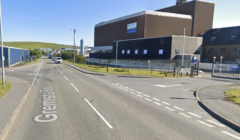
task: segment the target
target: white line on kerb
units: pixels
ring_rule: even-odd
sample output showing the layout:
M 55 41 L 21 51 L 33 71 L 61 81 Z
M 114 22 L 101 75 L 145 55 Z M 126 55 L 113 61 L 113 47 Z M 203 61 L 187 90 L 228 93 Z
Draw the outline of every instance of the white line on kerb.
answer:
M 170 105 L 170 104 L 166 102 L 162 102 L 163 104 Z
M 176 106 L 172 106 L 175 108 L 179 110 L 183 111 L 185 110 L 181 108 Z
M 91 107 L 101 118 L 109 127 L 110 129 L 114 129 L 113 128 L 106 120 L 94 107 L 85 97 L 85 100 Z
M 80 91 L 71 83 L 70 83 L 75 89 L 78 93 Z
M 173 109 L 168 107 L 164 107 L 167 109 L 171 111 L 176 111 Z
M 240 140 L 240 137 L 234 135 L 226 131 L 220 131 L 223 133 L 234 138 L 238 140 Z
M 66 76 L 64 74 L 65 79 L 68 80 Z
M 211 120 L 206 120 L 211 123 L 212 123 L 221 127 L 225 127 L 225 125 L 221 124 Z
M 152 98 L 153 100 L 160 101 L 160 100 L 156 98 Z
M 211 125 L 199 120 L 196 121 L 202 124 L 212 128 L 213 127 L 215 127 Z
M 41 66 L 40 64 L 38 71 L 37 69 L 37 73 L 32 83 L 32 85 L 34 85 L 36 78 L 38 75 L 42 64 L 41 62 Z
M 202 118 L 202 117 L 198 115 L 191 112 L 188 112 L 188 114 L 189 114 L 196 117 L 201 118 Z
M 178 113 L 181 115 L 188 118 L 192 118 L 192 117 L 187 115 L 183 113 Z
M 151 99 L 145 98 L 144 97 L 145 100 L 152 101 Z
M 153 102 L 156 104 L 161 106 L 163 104 L 161 104 L 157 102 Z

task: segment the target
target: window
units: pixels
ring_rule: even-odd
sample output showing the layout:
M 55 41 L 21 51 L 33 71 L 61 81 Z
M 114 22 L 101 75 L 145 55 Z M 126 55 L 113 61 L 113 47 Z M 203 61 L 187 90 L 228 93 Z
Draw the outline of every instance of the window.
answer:
M 175 49 L 175 55 L 176 55 L 180 53 L 179 49 Z
M 198 50 L 193 54 L 200 54 L 200 50 Z
M 233 54 L 240 54 L 240 48 L 233 48 Z
M 232 36 L 231 35 L 230 40 L 235 40 L 236 36 Z
M 144 49 L 143 54 L 147 54 L 147 49 Z
M 220 53 L 221 55 L 226 54 L 226 48 L 220 48 Z
M 214 49 L 212 48 L 208 48 L 207 53 L 208 54 L 213 54 Z
M 127 54 L 130 54 L 130 50 L 127 50 Z
M 135 50 L 135 54 L 138 54 L 138 50 Z
M 125 54 L 125 50 L 122 50 L 122 54 Z
M 210 40 L 210 41 L 214 41 L 215 39 L 215 37 L 211 37 Z
M 159 54 L 162 55 L 163 53 L 163 49 L 159 49 Z

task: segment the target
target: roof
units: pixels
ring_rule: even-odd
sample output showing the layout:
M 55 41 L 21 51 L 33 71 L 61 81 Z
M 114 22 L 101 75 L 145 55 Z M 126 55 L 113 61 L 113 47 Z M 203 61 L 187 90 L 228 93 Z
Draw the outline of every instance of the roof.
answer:
M 144 11 L 133 14 L 122 17 L 115 19 L 104 22 L 102 22 L 98 24 L 95 25 L 95 27 L 101 26 L 112 23 L 128 19 L 143 15 L 151 15 L 162 16 L 171 17 L 180 18 L 191 19 L 193 18 L 189 15 L 180 14 L 172 13 L 165 12 L 153 11 L 146 10 Z
M 29 49 L 25 49 L 13 47 L 7 46 L 3 46 L 3 48 L 18 49 L 21 50 L 27 50 Z M 1 49 L 1 45 L 0 47 Z
M 240 45 L 240 26 L 234 26 L 236 27 L 219 28 L 211 29 L 204 34 L 203 37 L 203 45 L 206 46 L 224 45 Z M 236 39 L 230 40 L 230 39 L 232 37 Z M 211 39 L 212 37 L 212 41 L 210 41 Z

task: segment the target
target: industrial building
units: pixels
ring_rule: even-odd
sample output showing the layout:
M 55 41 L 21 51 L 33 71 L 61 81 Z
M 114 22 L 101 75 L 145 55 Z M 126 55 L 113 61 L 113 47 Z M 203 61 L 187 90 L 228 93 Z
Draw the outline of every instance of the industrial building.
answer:
M 15 65 L 25 60 L 30 58 L 29 54 L 29 50 L 17 48 L 5 46 L 3 48 L 3 55 L 5 60 L 4 61 L 4 66 L 10 67 Z M 0 49 L 0 59 L 2 58 L 1 55 L 1 46 Z M 2 61 L 1 59 L 0 66 L 2 66 Z
M 203 62 L 211 62 L 214 60 L 213 57 L 216 57 L 216 61 L 220 61 L 220 57 L 222 56 L 223 58 L 223 62 L 231 61 L 235 61 L 235 60 L 240 58 L 240 26 L 238 26 L 234 27 L 220 28 L 212 29 L 210 30 L 203 35 L 203 57 Z

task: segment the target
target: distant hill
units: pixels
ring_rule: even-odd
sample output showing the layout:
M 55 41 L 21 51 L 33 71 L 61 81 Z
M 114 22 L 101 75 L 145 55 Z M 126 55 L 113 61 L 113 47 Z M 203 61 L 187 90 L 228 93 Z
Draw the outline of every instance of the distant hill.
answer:
M 55 49 L 66 48 L 74 48 L 70 45 L 66 45 L 60 44 L 51 43 L 39 42 L 5 42 L 4 41 L 3 46 L 16 47 L 16 48 L 31 49 L 46 48 L 53 48 L 51 49 L 57 48 Z M 79 49 L 79 46 L 75 46 L 78 47 Z

